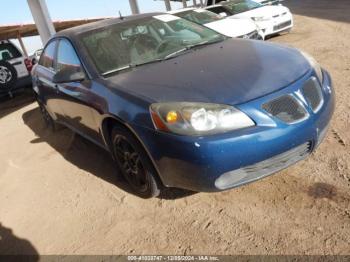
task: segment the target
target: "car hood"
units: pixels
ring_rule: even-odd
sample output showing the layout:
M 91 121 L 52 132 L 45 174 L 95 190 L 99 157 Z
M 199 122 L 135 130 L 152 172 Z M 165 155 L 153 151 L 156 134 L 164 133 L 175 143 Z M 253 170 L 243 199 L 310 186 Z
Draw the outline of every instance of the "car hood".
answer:
M 245 35 L 252 32 L 257 29 L 257 27 L 255 23 L 250 19 L 230 19 L 226 18 L 228 19 L 224 19 L 206 24 L 204 25 L 220 33 L 230 37 L 236 37 Z
M 232 16 L 235 17 L 243 17 L 247 18 L 258 17 L 262 17 L 271 18 L 277 15 L 280 15 L 286 12 L 289 12 L 289 9 L 283 6 L 265 6 L 258 8 L 245 12 Z
M 243 103 L 282 89 L 300 78 L 310 70 L 310 65 L 298 50 L 266 42 L 237 39 L 231 39 L 223 42 L 200 48 L 166 61 L 141 66 L 108 78 L 106 84 L 112 88 L 118 88 L 152 102 L 186 101 L 191 102 L 206 102 L 236 105 Z

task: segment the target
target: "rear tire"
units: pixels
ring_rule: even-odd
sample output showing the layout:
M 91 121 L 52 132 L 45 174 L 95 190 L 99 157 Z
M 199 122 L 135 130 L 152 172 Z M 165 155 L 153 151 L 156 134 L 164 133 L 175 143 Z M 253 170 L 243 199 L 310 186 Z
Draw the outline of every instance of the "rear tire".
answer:
M 0 61 L 0 93 L 8 93 L 12 98 L 12 95 L 11 90 L 15 87 L 18 77 L 17 72 L 13 65 L 5 61 Z
M 36 99 L 42 116 L 46 127 L 51 128 L 53 132 L 54 131 L 56 130 L 56 124 L 54 120 L 49 113 L 46 108 L 44 104 L 37 98 Z
M 157 179 L 153 165 L 143 147 L 131 133 L 126 128 L 119 126 L 114 126 L 111 134 L 112 150 L 113 156 L 122 174 L 136 195 L 146 199 L 156 197 L 160 194 L 161 183 Z

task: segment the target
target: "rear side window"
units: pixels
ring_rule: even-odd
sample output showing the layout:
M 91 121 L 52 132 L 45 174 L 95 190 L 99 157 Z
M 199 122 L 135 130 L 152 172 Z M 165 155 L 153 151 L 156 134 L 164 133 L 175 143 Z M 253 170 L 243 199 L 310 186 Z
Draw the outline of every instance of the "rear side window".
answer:
M 57 41 L 54 41 L 50 43 L 49 44 L 45 49 L 42 55 L 41 56 L 39 63 L 42 66 L 51 70 L 54 70 L 54 60 L 56 47 Z
M 232 15 L 226 8 L 221 6 L 217 6 L 217 7 L 208 8 L 208 10 L 212 12 L 217 14 L 226 13 L 227 16 L 231 16 Z
M 0 44 L 0 61 L 5 60 L 5 61 L 17 58 L 22 57 L 22 55 L 19 51 L 13 44 L 9 43 L 2 43 L 4 44 Z
M 57 72 L 58 72 L 65 69 L 72 69 L 78 72 L 82 70 L 81 64 L 79 59 L 73 47 L 69 41 L 65 40 L 60 40 L 58 48 L 57 59 L 57 64 L 56 68 Z

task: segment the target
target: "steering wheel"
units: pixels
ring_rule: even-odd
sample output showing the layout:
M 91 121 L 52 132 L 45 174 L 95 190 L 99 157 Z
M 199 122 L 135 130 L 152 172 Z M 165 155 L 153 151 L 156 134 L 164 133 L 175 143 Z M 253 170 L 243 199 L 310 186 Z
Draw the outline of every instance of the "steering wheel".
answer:
M 140 35 L 135 39 L 134 44 L 134 46 L 139 50 L 145 51 L 145 50 L 149 49 L 153 49 L 157 48 L 158 44 L 156 39 L 151 36 L 147 35 Z
M 165 51 L 165 47 L 166 48 L 170 45 L 174 45 L 172 46 L 177 47 L 178 45 L 172 41 L 168 40 L 166 40 L 162 41 L 158 46 L 157 49 L 157 53 L 160 54 L 164 52 Z

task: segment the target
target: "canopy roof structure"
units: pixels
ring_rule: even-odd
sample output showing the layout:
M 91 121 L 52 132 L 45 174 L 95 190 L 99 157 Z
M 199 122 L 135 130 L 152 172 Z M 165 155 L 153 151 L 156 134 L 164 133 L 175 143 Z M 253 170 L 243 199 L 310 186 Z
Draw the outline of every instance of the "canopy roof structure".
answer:
M 19 36 L 24 37 L 35 36 L 39 34 L 38 30 L 35 23 L 30 23 L 26 24 L 18 24 L 4 25 L 0 25 L 0 40 L 5 40 L 9 39 L 18 38 Z M 69 28 L 81 25 L 98 21 L 109 18 L 111 17 L 105 17 L 103 18 L 96 18 L 82 19 L 62 21 L 54 21 L 53 24 L 56 31 L 57 32 Z
M 22 37 L 28 37 L 33 36 L 40 35 L 42 41 L 44 45 L 49 39 L 53 35 L 57 32 L 65 29 L 77 26 L 102 20 L 107 18 L 97 18 L 81 19 L 65 21 L 52 21 L 46 4 L 46 0 L 27 0 L 28 5 L 31 11 L 35 23 L 21 24 L 4 25 L 0 25 L 0 40 L 4 40 L 17 38 L 25 55 L 28 56 L 26 49 L 22 40 Z M 140 12 L 138 0 L 129 0 L 130 7 L 133 14 L 139 14 Z M 167 12 L 171 10 L 170 1 L 181 2 L 183 3 L 183 7 L 187 7 L 187 0 L 160 0 L 164 1 Z M 194 5 L 197 6 L 197 0 L 192 0 Z M 204 0 L 199 0 L 202 6 Z

